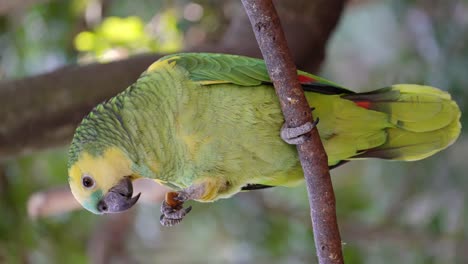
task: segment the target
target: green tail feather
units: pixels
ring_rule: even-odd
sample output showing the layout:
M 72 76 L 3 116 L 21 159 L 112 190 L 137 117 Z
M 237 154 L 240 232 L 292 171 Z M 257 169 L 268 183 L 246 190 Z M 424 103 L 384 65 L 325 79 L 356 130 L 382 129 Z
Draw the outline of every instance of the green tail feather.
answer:
M 449 146 L 458 138 L 461 129 L 461 125 L 459 121 L 461 114 L 457 104 L 451 98 L 449 94 L 436 88 L 426 86 L 401 84 L 367 93 L 347 95 L 342 97 L 354 101 L 365 101 L 369 102 L 369 109 L 385 113 L 389 115 L 389 122 L 394 126 L 386 129 L 387 139 L 385 143 L 379 147 L 367 150 L 353 158 L 360 158 L 375 157 L 379 158 L 410 161 L 422 159 L 431 155 Z

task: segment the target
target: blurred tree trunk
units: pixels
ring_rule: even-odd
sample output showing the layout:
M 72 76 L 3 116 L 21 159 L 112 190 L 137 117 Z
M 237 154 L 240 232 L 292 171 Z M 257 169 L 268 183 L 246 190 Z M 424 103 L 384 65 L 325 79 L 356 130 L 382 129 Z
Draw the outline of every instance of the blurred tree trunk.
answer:
M 32 5 L 49 1 L 51 0 L 0 0 L 0 15 L 11 14 L 9 13 L 15 12 L 19 10 L 27 8 Z
M 326 43 L 338 22 L 346 1 L 328 0 L 298 1 L 283 1 L 277 0 L 273 1 L 281 20 L 282 26 L 288 41 L 288 46 L 293 54 L 293 58 L 298 68 L 310 71 L 317 71 L 325 57 Z M 261 54 L 247 16 L 239 4 L 235 19 L 232 21 L 222 40 L 222 45 L 227 48 L 234 50 L 239 54 L 257 57 L 261 58 Z
M 140 74 L 154 61 L 159 58 L 161 54 L 150 54 L 105 64 L 76 65 L 66 67 L 44 74 L 19 80 L 8 80 L 0 82 L 0 159 L 31 152 L 51 147 L 62 146 L 70 142 L 75 128 L 82 118 L 97 104 L 123 90 L 137 79 Z M 277 1 L 278 11 L 296 62 L 299 68 L 311 71 L 316 71 L 323 60 L 327 41 L 337 23 L 342 12 L 345 0 L 321 0 L 309 1 Z M 261 57 L 260 53 L 247 18 L 239 2 L 235 14 L 222 39 L 217 43 L 205 43 L 199 46 L 191 48 L 187 51 L 219 52 Z

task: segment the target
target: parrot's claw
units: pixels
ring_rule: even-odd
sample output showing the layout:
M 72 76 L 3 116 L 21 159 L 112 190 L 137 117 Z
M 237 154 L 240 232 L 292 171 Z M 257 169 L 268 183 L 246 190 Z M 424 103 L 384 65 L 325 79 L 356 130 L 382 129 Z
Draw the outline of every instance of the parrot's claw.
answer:
M 178 195 L 174 197 L 171 199 L 175 199 L 174 200 L 182 203 L 188 200 L 189 199 L 189 195 L 185 192 L 183 191 L 181 191 L 176 194 Z
M 173 226 L 180 223 L 183 219 L 192 209 L 192 207 L 190 206 L 186 208 L 178 207 L 180 208 L 174 208 L 170 206 L 164 201 L 161 207 L 161 211 L 162 215 L 161 214 L 160 221 L 161 225 L 166 226 Z
M 167 218 L 163 215 L 161 215 L 160 219 L 160 223 L 162 226 L 169 227 L 179 224 L 182 220 L 183 219 L 173 219 Z
M 173 226 L 179 224 L 183 219 L 192 209 L 192 207 L 183 208 L 183 204 L 189 197 L 185 192 L 181 191 L 182 192 L 169 192 L 166 194 L 166 198 L 163 202 L 161 207 L 161 211 L 162 215 L 161 214 L 160 221 L 161 225 L 166 226 Z
M 302 144 L 306 141 L 307 137 L 307 133 L 308 133 L 318 124 L 319 120 L 319 118 L 318 118 L 313 122 L 308 122 L 298 127 L 291 128 L 287 127 L 286 122 L 281 129 L 281 133 L 280 134 L 282 139 L 287 143 L 293 145 L 298 145 Z

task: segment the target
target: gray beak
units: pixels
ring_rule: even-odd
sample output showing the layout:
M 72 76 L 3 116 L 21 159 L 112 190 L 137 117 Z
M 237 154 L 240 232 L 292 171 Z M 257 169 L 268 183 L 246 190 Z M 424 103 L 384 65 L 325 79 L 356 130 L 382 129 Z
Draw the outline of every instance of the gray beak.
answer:
M 98 202 L 97 209 L 101 213 L 115 213 L 124 211 L 132 207 L 138 200 L 141 194 L 141 193 L 132 198 L 133 194 L 133 188 L 131 180 L 128 176 L 124 178 L 118 184 L 111 188 L 105 196 Z

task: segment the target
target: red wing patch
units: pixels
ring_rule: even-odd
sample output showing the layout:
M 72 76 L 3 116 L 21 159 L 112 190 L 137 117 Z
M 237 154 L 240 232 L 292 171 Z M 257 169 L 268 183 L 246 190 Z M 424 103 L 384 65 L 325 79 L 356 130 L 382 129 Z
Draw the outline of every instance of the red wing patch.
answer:
M 369 101 L 356 101 L 355 104 L 360 107 L 367 109 L 369 109 L 371 104 Z
M 301 83 L 312 83 L 316 81 L 316 80 L 310 77 L 303 75 L 298 75 L 298 81 Z

